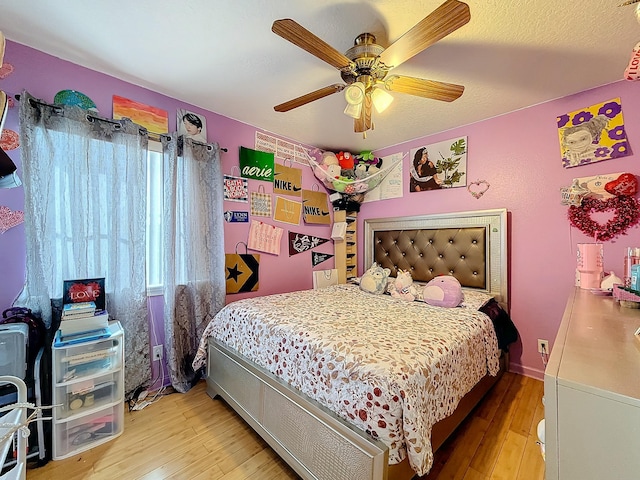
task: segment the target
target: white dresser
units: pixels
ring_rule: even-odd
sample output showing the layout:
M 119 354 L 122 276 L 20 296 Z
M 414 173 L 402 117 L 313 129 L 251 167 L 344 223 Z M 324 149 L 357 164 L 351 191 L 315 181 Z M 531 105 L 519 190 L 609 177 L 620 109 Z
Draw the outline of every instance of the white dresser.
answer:
M 614 298 L 593 295 L 587 290 L 576 288 L 569 297 L 562 321 L 546 368 L 544 381 L 545 413 L 546 480 L 635 480 L 640 479 L 640 338 L 633 334 L 640 326 L 640 310 L 621 307 Z

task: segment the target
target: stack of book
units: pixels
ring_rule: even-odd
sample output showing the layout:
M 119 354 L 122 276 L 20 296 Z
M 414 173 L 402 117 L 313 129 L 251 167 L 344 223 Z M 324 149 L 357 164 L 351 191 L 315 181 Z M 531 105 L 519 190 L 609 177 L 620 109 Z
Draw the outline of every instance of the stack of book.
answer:
M 59 330 L 62 337 L 91 335 L 91 334 L 102 331 L 108 328 L 108 313 L 104 310 L 97 310 L 95 302 L 91 301 L 89 302 L 81 302 L 64 304 Z

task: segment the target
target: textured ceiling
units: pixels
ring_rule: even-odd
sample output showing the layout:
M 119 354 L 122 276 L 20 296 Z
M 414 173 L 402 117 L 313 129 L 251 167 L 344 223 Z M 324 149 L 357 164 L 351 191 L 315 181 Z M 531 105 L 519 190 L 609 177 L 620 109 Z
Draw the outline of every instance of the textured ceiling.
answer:
M 338 93 L 282 114 L 274 111 L 273 106 L 322 87 L 342 81 L 337 70 L 271 32 L 272 21 L 290 17 L 341 52 L 351 47 L 356 36 L 364 32 L 374 33 L 380 45 L 387 46 L 440 5 L 443 0 L 373 0 L 369 1 L 331 0 L 186 0 L 169 2 L 161 0 L 57 0 L 0 0 L 0 28 L 8 39 L 280 135 L 323 148 L 359 150 L 376 149 L 481 120 L 622 79 L 634 45 L 640 40 L 640 26 L 635 15 L 635 5 L 618 7 L 622 0 L 468 0 L 472 21 L 395 69 L 394 73 L 465 85 L 464 95 L 452 104 L 396 93 L 393 105 L 383 114 L 374 116 L 375 130 L 368 132 L 366 139 L 353 132 L 353 120 L 342 113 L 346 100 Z

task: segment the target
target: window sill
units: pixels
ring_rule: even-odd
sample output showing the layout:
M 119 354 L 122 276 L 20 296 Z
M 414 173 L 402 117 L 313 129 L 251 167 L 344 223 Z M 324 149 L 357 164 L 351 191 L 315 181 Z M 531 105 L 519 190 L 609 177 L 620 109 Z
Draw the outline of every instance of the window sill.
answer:
M 146 291 L 148 297 L 157 296 L 162 296 L 163 294 L 163 286 L 151 286 L 153 287 L 148 287 Z

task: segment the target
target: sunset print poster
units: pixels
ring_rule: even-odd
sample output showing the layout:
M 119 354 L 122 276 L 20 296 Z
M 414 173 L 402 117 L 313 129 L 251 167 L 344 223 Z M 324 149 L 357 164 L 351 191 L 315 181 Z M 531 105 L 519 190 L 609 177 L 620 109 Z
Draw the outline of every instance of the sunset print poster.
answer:
M 129 118 L 135 123 L 144 127 L 151 133 L 163 134 L 168 132 L 168 112 L 159 108 L 143 104 L 117 95 L 113 95 L 113 118 L 117 120 L 124 118 Z

